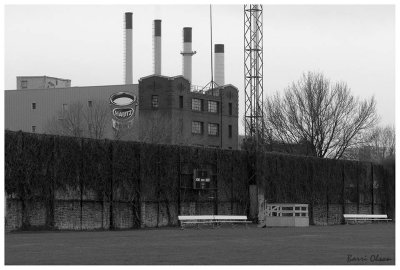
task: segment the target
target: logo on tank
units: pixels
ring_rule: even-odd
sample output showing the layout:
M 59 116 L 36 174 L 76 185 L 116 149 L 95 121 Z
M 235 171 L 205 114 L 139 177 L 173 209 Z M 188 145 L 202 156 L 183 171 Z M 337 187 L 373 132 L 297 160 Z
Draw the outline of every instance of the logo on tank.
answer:
M 110 106 L 112 111 L 113 121 L 113 127 L 120 130 L 120 127 L 127 127 L 127 128 L 131 127 L 132 122 L 135 115 L 137 104 L 137 97 L 133 93 L 127 92 L 118 92 L 110 95 Z

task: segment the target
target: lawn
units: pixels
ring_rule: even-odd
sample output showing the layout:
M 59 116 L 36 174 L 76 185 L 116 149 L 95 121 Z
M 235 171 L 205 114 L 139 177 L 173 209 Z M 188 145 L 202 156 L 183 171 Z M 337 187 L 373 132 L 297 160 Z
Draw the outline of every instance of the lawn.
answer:
M 254 265 L 311 264 L 339 265 L 358 264 L 395 264 L 395 224 L 391 223 L 376 224 L 321 226 L 313 226 L 305 228 L 258 228 L 252 225 L 247 228 L 240 226 L 233 228 L 228 226 L 216 229 L 206 227 L 198 229 L 191 228 L 183 230 L 172 228 L 147 229 L 127 231 L 44 232 L 22 232 L 5 234 L 5 264 L 10 265 L 35 265 L 39 264 L 78 265 L 122 265 L 126 264 L 143 265 Z

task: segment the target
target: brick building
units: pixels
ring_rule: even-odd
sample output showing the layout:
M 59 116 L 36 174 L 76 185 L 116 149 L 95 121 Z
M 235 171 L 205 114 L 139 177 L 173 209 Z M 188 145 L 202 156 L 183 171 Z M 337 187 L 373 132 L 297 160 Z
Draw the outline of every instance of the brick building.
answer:
M 93 103 L 99 103 L 108 104 L 111 95 L 118 92 L 130 92 L 138 97 L 138 105 L 132 127 L 127 136 L 120 138 L 126 140 L 143 141 L 153 143 L 180 144 L 229 149 L 238 149 L 238 89 L 230 84 L 206 91 L 192 91 L 189 81 L 182 76 L 170 77 L 159 75 L 152 75 L 140 79 L 138 84 L 134 84 L 99 86 L 75 87 L 10 90 L 5 90 L 5 128 L 9 130 L 42 133 L 52 133 L 47 128 L 48 122 L 62 111 L 67 110 L 73 104 L 80 103 L 84 110 L 90 110 Z M 111 123 L 111 109 L 107 116 L 104 134 L 104 138 L 114 139 L 115 135 Z M 82 136 L 90 137 L 88 132 L 83 131 Z M 90 129 L 90 126 L 83 126 L 83 129 Z M 59 122 L 64 119 L 56 118 Z
M 190 85 L 188 81 L 181 76 L 169 78 L 169 77 L 152 75 L 139 80 L 139 110 L 141 131 L 145 133 L 155 129 L 152 126 L 157 123 L 158 128 L 161 128 L 160 135 L 165 135 L 162 142 L 172 144 L 187 144 L 200 146 L 230 149 L 237 149 L 238 145 L 237 141 L 238 135 L 238 92 L 237 88 L 231 85 L 226 85 L 222 87 L 202 92 L 200 91 L 190 91 Z M 158 136 L 158 134 L 153 134 L 153 138 Z M 140 136 L 145 140 L 146 135 Z
M 71 80 L 58 78 L 54 77 L 44 76 L 18 76 L 17 79 L 17 88 L 15 88 L 19 90 L 22 89 L 35 89 L 56 88 L 63 88 L 70 87 L 71 85 Z

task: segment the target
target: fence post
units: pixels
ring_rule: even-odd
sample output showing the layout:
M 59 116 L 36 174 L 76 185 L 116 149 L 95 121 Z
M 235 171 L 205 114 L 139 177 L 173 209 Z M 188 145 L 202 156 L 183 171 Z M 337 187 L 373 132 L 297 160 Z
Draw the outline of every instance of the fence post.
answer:
M 161 193 L 160 191 L 161 187 L 160 178 L 160 147 L 161 146 L 157 145 L 157 161 L 156 165 L 157 165 L 156 171 L 157 181 L 157 226 L 155 227 L 159 227 L 159 223 L 160 215 L 159 217 L 160 211 L 160 197 Z
M 109 151 L 109 158 L 110 162 L 109 169 L 109 176 L 110 190 L 110 194 L 109 198 L 110 202 L 109 209 L 109 221 L 110 225 L 109 226 L 109 230 L 114 230 L 113 213 L 113 144 L 114 143 L 110 142 Z
M 329 224 L 329 192 L 328 185 L 326 185 L 326 220 L 328 226 Z
M 78 176 L 80 188 L 80 226 L 81 230 L 83 229 L 82 226 L 83 220 L 82 222 L 83 216 L 83 184 L 82 177 L 83 159 L 83 140 L 81 137 L 79 141 L 80 145 L 80 159 L 78 171 Z
M 57 168 L 56 164 L 58 156 L 57 153 L 57 143 L 56 136 L 53 136 L 53 144 L 52 159 L 53 157 L 52 164 L 51 187 L 49 188 L 51 189 L 50 194 L 49 210 L 48 219 L 49 217 L 48 226 L 54 229 L 55 225 L 55 194 L 56 190 L 55 183 L 57 174 L 56 170 Z
M 231 196 L 230 202 L 231 200 L 231 215 L 233 215 L 234 214 L 233 209 L 234 205 L 233 198 L 234 190 L 233 186 L 234 182 L 233 173 L 233 162 L 231 162 L 231 172 L 230 171 L 231 175 L 231 194 L 230 198 Z M 231 161 L 233 160 L 233 151 L 232 154 Z
M 138 228 L 140 228 L 142 223 L 141 210 L 141 147 L 142 145 L 140 144 L 137 152 L 138 158 L 136 159 L 138 163 L 138 168 L 137 177 L 138 175 L 137 184 L 137 188 L 136 207 L 136 212 L 137 210 L 136 216 L 138 223 L 139 221 Z
M 19 180 L 19 185 L 18 190 L 19 188 L 19 194 L 21 201 L 21 215 L 22 229 L 25 229 L 30 227 L 30 223 L 27 216 L 27 204 L 25 188 L 24 187 L 28 177 L 26 172 L 24 172 L 24 178 Z M 20 150 L 20 154 L 23 158 L 24 150 L 24 133 L 20 132 L 18 132 L 19 136 L 19 141 L 21 144 Z M 26 162 L 25 158 L 24 161 Z
M 310 168 L 310 170 L 311 172 L 309 176 L 310 177 L 311 195 L 311 199 L 309 209 L 309 224 L 311 225 L 315 225 L 314 220 L 314 187 L 313 189 L 314 183 L 314 175 L 313 177 L 314 172 L 313 167 L 313 163 L 310 163 L 311 170 Z
M 181 147 L 179 144 L 178 149 L 178 159 L 179 157 L 178 164 L 178 198 L 177 206 L 178 216 L 181 215 L 181 180 L 182 182 L 181 176 L 182 172 L 181 165 Z
M 221 167 L 219 163 L 220 161 L 218 157 L 217 150 L 213 150 L 215 151 L 215 155 L 216 161 L 215 161 L 217 173 L 216 182 L 215 184 L 216 188 L 215 192 L 214 205 L 214 215 L 218 215 L 218 205 L 219 201 L 218 194 L 218 180 L 221 174 L 221 170 L 220 169 Z M 222 142 L 222 138 L 221 136 L 221 140 Z M 222 128 L 221 129 L 222 131 Z M 212 169 L 212 166 L 211 167 Z M 210 177 L 211 179 L 211 176 Z
M 358 161 L 357 172 L 357 179 L 356 177 L 357 183 L 357 214 L 359 214 L 360 202 L 359 186 L 360 180 L 360 172 L 359 167 L 360 165 Z
M 373 164 L 371 161 L 371 214 L 374 214 L 374 177 Z
M 345 179 L 344 164 L 342 166 L 342 197 L 341 195 L 342 199 L 342 214 L 346 214 L 345 213 Z M 343 215 L 342 216 L 342 218 L 341 223 L 343 224 L 345 223 Z

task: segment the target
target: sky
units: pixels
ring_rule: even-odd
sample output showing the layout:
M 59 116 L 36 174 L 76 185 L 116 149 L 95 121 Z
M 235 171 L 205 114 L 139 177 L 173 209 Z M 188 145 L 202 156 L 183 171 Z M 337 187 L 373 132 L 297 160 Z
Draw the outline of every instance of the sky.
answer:
M 152 37 L 153 19 L 162 19 L 162 75 L 173 76 L 182 75 L 182 27 L 193 27 L 193 49 L 198 52 L 193 57 L 193 84 L 203 86 L 211 81 L 210 58 L 210 40 L 209 5 L 61 5 L 5 5 L 4 82 L 7 90 L 16 88 L 16 76 L 53 76 L 72 80 L 72 86 L 112 85 L 124 83 L 124 12 L 133 12 L 133 81 L 137 82 L 139 78 L 153 74 Z M 263 5 L 264 96 L 273 95 L 276 91 L 281 92 L 291 83 L 298 80 L 305 71 L 321 72 L 333 82 L 338 81 L 346 82 L 355 96 L 365 100 L 375 95 L 381 125 L 395 125 L 395 6 L 388 5 Z M 225 43 L 225 83 L 235 85 L 239 90 L 239 119 L 244 115 L 244 68 L 243 5 L 213 5 L 213 43 Z M 239 133 L 243 135 L 244 129 L 239 121 Z

